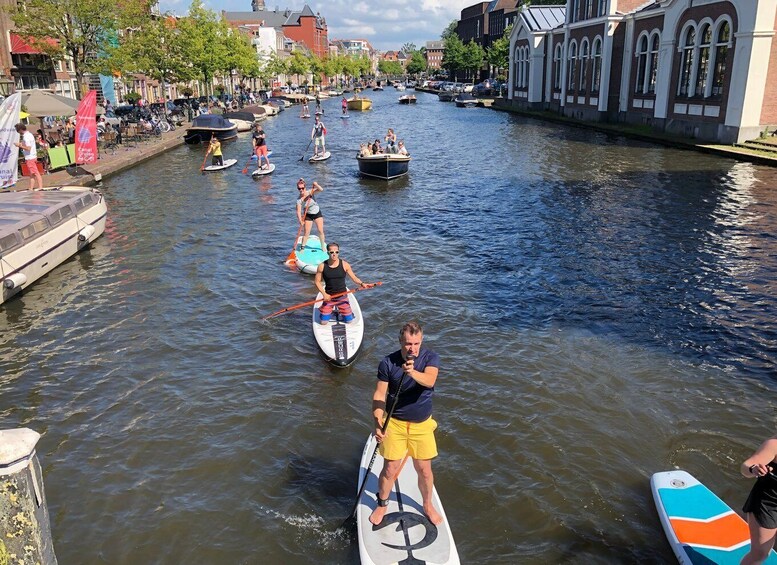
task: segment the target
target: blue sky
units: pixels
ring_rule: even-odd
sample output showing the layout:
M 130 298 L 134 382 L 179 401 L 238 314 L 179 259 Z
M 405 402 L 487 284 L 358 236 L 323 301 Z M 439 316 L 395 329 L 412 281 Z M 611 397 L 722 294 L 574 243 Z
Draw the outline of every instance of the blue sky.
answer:
M 311 9 L 327 19 L 329 38 L 366 38 L 375 48 L 383 51 L 399 49 L 405 42 L 413 42 L 420 48 L 426 41 L 438 39 L 443 29 L 454 19 L 458 19 L 462 8 L 474 4 L 476 0 L 339 0 L 316 1 L 307 1 Z M 205 0 L 205 4 L 214 11 L 251 11 L 251 0 Z M 160 0 L 160 9 L 180 15 L 186 14 L 191 0 Z M 280 8 L 301 9 L 306 3 L 302 0 L 264 0 L 268 9 Z

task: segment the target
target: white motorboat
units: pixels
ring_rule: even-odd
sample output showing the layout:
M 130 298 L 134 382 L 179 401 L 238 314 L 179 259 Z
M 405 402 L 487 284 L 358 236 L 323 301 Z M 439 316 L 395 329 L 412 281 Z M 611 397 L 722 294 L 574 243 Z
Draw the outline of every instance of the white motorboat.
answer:
M 4 302 L 24 289 L 97 239 L 104 232 L 108 206 L 99 190 L 73 186 L 39 191 L 0 192 L 0 303 Z

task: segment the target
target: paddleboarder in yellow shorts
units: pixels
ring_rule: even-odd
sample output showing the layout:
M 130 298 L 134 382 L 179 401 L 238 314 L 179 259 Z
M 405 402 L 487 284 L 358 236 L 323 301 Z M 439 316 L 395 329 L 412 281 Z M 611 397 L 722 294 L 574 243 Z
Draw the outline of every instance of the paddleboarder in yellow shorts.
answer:
M 389 496 L 407 453 L 412 459 L 418 478 L 418 484 L 423 500 L 423 511 L 433 524 L 438 525 L 444 520 L 432 504 L 433 480 L 431 460 L 438 455 L 433 431 L 438 427 L 432 416 L 432 398 L 439 371 L 439 356 L 432 350 L 422 347 L 423 331 L 418 322 L 409 322 L 402 327 L 399 335 L 400 349 L 384 358 L 379 364 L 376 387 L 373 396 L 373 413 L 376 436 L 384 462 L 378 481 L 377 505 L 369 519 L 372 524 L 379 525 L 386 514 Z M 381 428 L 387 414 L 386 406 L 394 406 L 385 435 Z

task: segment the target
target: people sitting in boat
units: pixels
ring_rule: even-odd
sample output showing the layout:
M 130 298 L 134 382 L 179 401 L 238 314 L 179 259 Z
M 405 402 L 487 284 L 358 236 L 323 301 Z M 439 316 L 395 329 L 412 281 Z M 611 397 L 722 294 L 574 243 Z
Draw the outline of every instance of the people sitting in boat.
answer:
M 383 150 L 380 144 L 380 143 L 379 139 L 375 139 L 375 140 L 371 147 L 372 154 L 375 155 L 382 153 L 383 153 Z
M 339 244 L 332 242 L 326 246 L 328 256 L 328 260 L 319 265 L 315 277 L 315 285 L 323 296 L 324 300 L 319 309 L 321 325 L 327 325 L 331 318 L 332 312 L 335 306 L 343 322 L 350 323 L 355 319 L 349 303 L 345 281 L 347 276 L 362 288 L 367 287 L 354 273 L 349 263 L 339 257 Z
M 371 151 L 369 143 L 363 143 L 360 145 L 359 156 L 362 157 L 366 157 L 370 155 L 371 155 Z
M 403 140 L 398 141 L 398 148 L 397 153 L 400 155 L 409 156 L 409 154 L 407 150 Z
M 315 122 L 311 134 L 311 139 L 314 143 L 314 157 L 319 156 L 319 146 L 321 149 L 321 154 L 322 156 L 326 154 L 326 129 L 324 125 L 321 121 L 318 115 L 315 118 Z
M 300 224 L 304 225 L 304 233 L 300 248 L 304 249 L 314 223 L 318 232 L 322 247 L 325 247 L 325 240 L 323 216 L 318 205 L 312 196 L 317 192 L 323 192 L 323 187 L 314 181 L 311 189 L 307 190 L 305 180 L 301 177 L 297 184 L 299 194 L 296 206 L 297 216 Z
M 260 169 L 270 169 L 270 163 L 268 155 L 268 151 L 265 133 L 261 125 L 257 123 L 253 134 L 252 135 L 252 141 L 254 148 L 255 155 L 257 156 L 257 163 Z M 262 165 L 262 159 L 266 160 L 266 164 Z
M 223 159 L 221 144 L 219 140 L 214 136 L 211 140 L 208 147 L 207 154 L 212 154 L 212 165 L 217 166 L 221 166 L 224 164 Z

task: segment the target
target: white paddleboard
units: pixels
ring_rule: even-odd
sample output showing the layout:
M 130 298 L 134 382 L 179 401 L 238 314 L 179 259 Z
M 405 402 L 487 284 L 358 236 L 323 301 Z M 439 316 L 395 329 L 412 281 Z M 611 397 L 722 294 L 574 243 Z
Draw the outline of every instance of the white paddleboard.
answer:
M 660 520 L 668 540 L 680 564 L 691 565 L 739 564 L 742 558 L 751 549 L 748 524 L 724 502 L 708 488 L 687 472 L 678 470 L 655 473 L 651 479 L 651 489 Z M 772 549 L 765 563 L 771 565 L 777 564 L 777 555 Z
M 226 159 L 223 165 L 212 165 L 204 167 L 204 171 L 210 172 L 219 171 L 230 167 L 237 163 L 237 159 Z
M 350 118 L 350 115 L 349 115 L 345 114 L 347 115 L 343 115 L 339 116 L 343 119 L 347 119 Z
M 309 162 L 315 162 L 324 161 L 330 158 L 331 156 L 331 152 L 327 151 L 325 153 L 309 158 Z
M 250 160 L 252 161 L 256 161 L 258 160 L 258 156 L 254 153 L 251 158 Z M 272 150 L 268 150 L 267 154 L 268 158 L 270 156 L 272 156 L 273 152 Z
M 439 526 L 434 526 L 422 512 L 422 499 L 418 484 L 418 478 L 412 460 L 406 461 L 392 489 L 386 515 L 378 527 L 369 522 L 369 517 L 376 505 L 377 478 L 383 466 L 383 457 L 378 453 L 357 508 L 357 521 L 359 552 L 362 564 L 389 565 L 400 563 L 459 565 L 460 561 L 447 519 L 436 489 L 433 490 L 432 498 L 434 506 L 444 520 Z M 361 458 L 358 488 L 364 479 L 370 459 L 377 444 L 374 435 L 370 433 Z
M 353 363 L 358 355 L 362 343 L 364 330 L 363 316 L 355 296 L 353 292 L 347 296 L 354 318 L 351 322 L 345 323 L 336 308 L 332 313 L 327 325 L 321 325 L 320 310 L 321 302 L 314 304 L 312 318 L 313 334 L 319 349 L 328 362 L 337 367 L 346 367 Z M 320 300 L 324 297 L 319 293 L 315 299 Z
M 269 164 L 271 165 L 267 168 L 254 170 L 251 174 L 256 177 L 259 176 L 266 175 L 271 173 L 276 169 L 275 164 Z
M 310 115 L 304 115 L 299 117 L 305 119 L 310 118 Z
M 328 255 L 322 247 L 319 237 L 315 235 L 310 235 L 307 240 L 304 250 L 300 246 L 304 237 L 300 236 L 295 247 L 296 265 L 301 273 L 315 275 L 318 265 L 328 259 Z
M 322 111 L 317 111 L 316 110 L 315 115 L 323 115 L 324 112 Z

